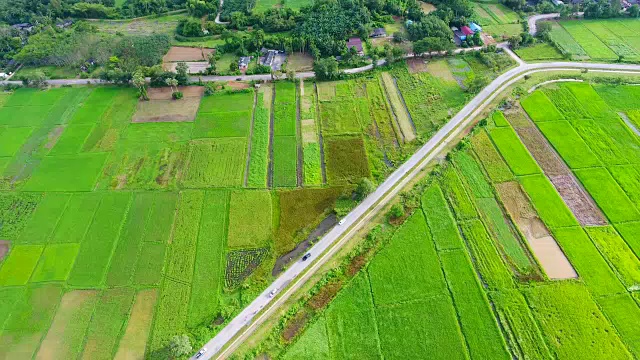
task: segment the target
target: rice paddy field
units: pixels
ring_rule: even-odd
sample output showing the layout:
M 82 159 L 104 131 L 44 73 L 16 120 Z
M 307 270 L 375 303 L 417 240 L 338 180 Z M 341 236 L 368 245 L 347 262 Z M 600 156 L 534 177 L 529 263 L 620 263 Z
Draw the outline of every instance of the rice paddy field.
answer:
M 289 262 L 315 239 L 306 239 L 322 222 L 325 229 L 335 222 L 334 209 L 354 206 L 350 193 L 362 178 L 381 181 L 471 96 L 455 80 L 445 83 L 428 73 L 412 74 L 400 66 L 387 73 L 376 73 L 349 81 L 263 84 L 258 88 L 188 98 L 199 106 L 193 121 L 167 114 L 159 121 L 147 121 L 135 116 L 140 104 L 134 89 L 111 87 L 67 87 L 44 90 L 23 89 L 0 95 L 0 300 L 0 358 L 134 358 L 167 359 L 171 337 L 187 333 L 195 348 L 209 339 L 262 290 Z M 401 296 L 446 310 L 446 319 L 452 318 L 454 301 L 438 291 L 438 299 L 421 296 L 421 285 Z M 380 295 L 385 293 L 383 272 L 361 277 L 363 284 L 378 281 Z M 425 111 L 413 90 L 438 105 L 437 115 Z M 401 323 L 390 323 L 383 341 L 394 341 Z M 355 311 L 353 315 L 370 317 L 361 327 L 376 326 L 372 310 Z M 469 58 L 475 71 L 496 75 L 493 70 Z M 425 229 L 427 220 L 415 216 L 415 229 Z M 342 304 L 334 311 L 338 319 L 349 303 Z M 419 310 L 412 304 L 403 310 L 408 316 Z M 430 278 L 430 268 L 419 275 L 420 280 Z M 340 326 L 328 338 L 340 338 Z M 401 300 L 390 298 L 384 303 L 391 306 Z M 485 304 L 482 292 L 476 292 L 478 302 Z M 443 279 L 438 280 L 440 290 L 447 290 Z M 364 288 L 354 288 L 354 297 Z M 455 326 L 446 334 L 457 334 Z M 380 270 L 390 266 L 381 261 Z
M 474 8 L 476 17 L 478 24 L 482 26 L 484 32 L 492 36 L 496 41 L 500 41 L 514 35 L 517 35 L 522 32 L 521 19 L 518 14 L 501 3 L 492 1 L 478 1 L 472 3 Z
M 627 62 L 638 62 L 640 58 L 640 43 L 637 38 L 637 33 L 640 28 L 640 19 L 602 19 L 597 20 L 563 21 L 554 23 L 550 35 L 552 42 L 565 57 L 580 60 L 591 60 L 608 61 L 621 60 Z
M 640 174 L 635 170 L 640 164 L 640 140 L 619 114 L 640 110 L 636 87 L 593 83 L 564 83 L 545 87 L 492 114 L 404 197 L 402 202 L 408 214 L 399 221 L 385 223 L 373 229 L 360 246 L 301 299 L 258 346 L 242 348 L 249 353 L 267 355 L 272 358 L 363 359 L 449 358 L 474 359 L 603 359 L 627 359 L 640 357 L 639 302 L 640 249 L 639 240 Z

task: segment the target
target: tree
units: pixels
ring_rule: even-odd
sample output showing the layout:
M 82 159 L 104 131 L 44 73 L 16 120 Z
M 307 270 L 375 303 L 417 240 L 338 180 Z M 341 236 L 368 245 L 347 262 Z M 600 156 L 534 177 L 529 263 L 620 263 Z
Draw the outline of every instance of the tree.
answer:
M 405 215 L 404 206 L 400 203 L 395 203 L 391 208 L 388 214 L 389 218 L 392 220 L 400 218 Z
M 178 80 L 177 80 L 174 78 L 167 78 L 165 81 L 167 85 L 171 87 L 173 93 L 177 92 Z
M 518 49 L 521 43 L 522 38 L 518 35 L 517 35 L 510 37 L 508 40 L 509 46 L 510 44 L 511 49 Z
M 543 38 L 546 38 L 550 32 L 552 28 L 552 26 L 550 22 L 539 22 L 537 25 L 537 29 L 536 36 Z
M 333 57 L 329 57 L 320 59 L 314 62 L 313 69 L 317 78 L 320 80 L 333 80 L 337 79 L 340 75 L 337 60 Z
M 450 40 L 442 38 L 427 37 L 423 39 L 416 41 L 413 46 L 413 50 L 415 54 L 419 54 L 436 51 L 445 51 L 453 48 L 454 46 Z
M 133 80 L 132 78 L 133 83 L 138 89 L 140 98 L 145 101 L 149 100 L 146 87 L 146 82 L 145 77 L 143 72 L 139 69 L 133 75 Z
M 355 190 L 355 194 L 356 200 L 360 201 L 362 200 L 368 195 L 375 190 L 375 186 L 372 181 L 368 178 L 363 178 L 358 182 L 357 186 Z
M 209 65 L 208 69 L 209 73 L 214 73 L 216 70 L 216 58 L 215 53 L 212 53 L 208 55 L 208 61 Z
M 192 352 L 192 346 L 189 337 L 186 335 L 175 335 L 171 340 L 169 348 L 170 348 L 170 353 L 172 357 L 177 358 L 181 357 L 188 354 Z
M 432 37 L 448 39 L 453 39 L 453 32 L 445 22 L 439 18 L 431 15 L 425 17 L 419 22 L 413 24 L 407 28 L 410 40 L 415 41 L 428 37 Z
M 465 83 L 466 88 L 465 90 L 470 93 L 475 93 L 486 87 L 489 81 L 488 80 L 485 76 L 481 75 L 471 76 Z
M 630 7 L 629 7 L 627 11 L 630 17 L 634 18 L 638 18 L 640 15 L 640 6 L 637 4 L 635 4 Z
M 231 18 L 230 25 L 234 28 L 242 28 L 246 25 L 248 20 L 246 15 L 242 12 L 238 11 L 234 11 L 236 12 L 231 13 Z
M 211 14 L 216 12 L 217 8 L 217 2 L 209 0 L 187 0 L 186 6 L 188 13 L 192 16 L 200 18 L 206 15 Z
M 184 62 L 182 61 L 177 63 L 176 68 L 176 75 L 175 79 L 178 81 L 179 85 L 187 85 L 189 81 L 188 72 L 188 65 Z
M 290 69 L 286 71 L 286 76 L 289 81 L 294 82 L 296 77 L 296 73 L 295 70 L 291 69 Z

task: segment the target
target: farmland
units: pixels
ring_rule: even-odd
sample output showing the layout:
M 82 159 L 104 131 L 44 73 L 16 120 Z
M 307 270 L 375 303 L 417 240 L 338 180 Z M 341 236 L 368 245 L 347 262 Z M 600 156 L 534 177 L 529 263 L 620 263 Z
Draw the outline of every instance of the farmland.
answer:
M 552 42 L 566 57 L 578 60 L 597 60 L 611 61 L 620 59 L 624 61 L 637 62 L 640 58 L 640 45 L 635 39 L 634 35 L 638 28 L 637 19 L 603 19 L 601 20 L 561 21 L 553 24 L 550 36 Z
M 314 241 L 316 226 L 324 230 L 335 221 L 334 207 L 343 212 L 355 205 L 351 192 L 364 177 L 379 183 L 419 146 L 418 138 L 428 136 L 470 97 L 456 80 L 440 80 L 428 73 L 412 74 L 400 66 L 385 73 L 346 81 L 261 84 L 260 88 L 218 92 L 204 97 L 202 87 L 185 88 L 184 104 L 166 98 L 166 90 L 152 89 L 150 102 L 140 102 L 132 89 L 107 86 L 54 88 L 42 91 L 21 89 L 5 96 L 0 107 L 0 238 L 9 250 L 0 263 L 0 340 L 3 357 L 75 357 L 104 359 L 138 357 L 165 359 L 173 335 L 188 334 L 196 347 L 216 333 L 291 261 L 291 252 Z M 338 357 L 357 342 L 372 354 L 392 354 L 398 351 L 387 346 L 380 352 L 358 337 L 349 337 L 334 321 L 344 321 L 367 329 L 384 327 L 379 343 L 393 343 L 401 320 L 390 310 L 405 298 L 443 311 L 441 322 L 447 329 L 440 338 L 459 344 L 465 342 L 459 326 L 448 323 L 455 317 L 455 300 L 448 295 L 444 278 L 433 278 L 438 290 L 428 297 L 421 295 L 429 287 L 419 286 L 389 297 L 385 276 L 402 277 L 402 271 L 385 275 L 389 262 L 380 265 L 382 270 L 363 277 L 359 292 L 375 284 L 378 294 L 366 299 L 389 319 L 383 324 L 375 324 L 374 307 L 343 317 L 347 299 L 323 322 L 334 330 L 325 339 L 342 347 L 327 349 Z M 442 184 L 441 207 L 452 201 L 466 201 L 465 220 L 478 217 L 469 198 L 463 197 L 466 181 L 459 178 L 455 190 Z M 440 249 L 461 249 L 453 214 L 441 231 L 450 237 L 448 245 L 422 244 L 434 257 Z M 407 231 L 415 234 L 401 249 L 414 247 L 427 227 L 427 218 L 417 216 Z M 439 113 L 433 116 L 410 91 L 433 95 Z M 472 56 L 464 60 L 475 73 L 494 76 L 494 71 Z M 427 280 L 440 271 L 439 259 L 415 277 Z M 420 311 L 419 305 L 402 305 L 405 318 Z M 511 64 L 496 54 L 502 65 Z M 425 330 L 434 335 L 438 327 Z
M 576 357 L 625 359 L 638 356 L 640 331 L 633 325 L 640 317 L 638 277 L 640 273 L 637 170 L 640 157 L 633 155 L 640 144 L 616 113 L 640 110 L 640 105 L 629 100 L 636 88 L 585 83 L 547 86 L 506 107 L 504 112 L 495 112 L 427 175 L 402 196 L 400 203 L 409 214 L 399 220 L 389 220 L 374 228 L 357 248 L 295 305 L 296 317 L 285 316 L 258 347 L 240 348 L 278 358 L 348 358 L 355 348 L 365 358 L 547 358 L 572 359 Z M 318 306 L 317 298 L 328 291 L 335 295 Z

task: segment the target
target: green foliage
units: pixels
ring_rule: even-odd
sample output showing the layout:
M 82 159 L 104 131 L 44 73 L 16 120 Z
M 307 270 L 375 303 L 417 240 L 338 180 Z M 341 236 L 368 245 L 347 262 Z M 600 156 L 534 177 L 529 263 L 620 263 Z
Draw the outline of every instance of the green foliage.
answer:
M 95 212 L 100 202 L 102 195 L 98 193 L 74 193 L 69 200 L 65 209 L 57 223 L 55 231 L 48 243 L 80 243 L 92 221 Z
M 275 136 L 273 143 L 273 185 L 277 187 L 292 187 L 297 185 L 297 140 L 295 136 Z
M 61 281 L 65 281 L 72 267 L 79 249 L 79 244 L 53 244 L 45 247 L 45 248 L 42 254 L 31 278 L 31 282 Z
M 590 292 L 595 296 L 605 296 L 624 292 L 625 288 L 617 278 L 607 263 L 602 257 L 593 243 L 582 229 L 578 227 L 571 228 L 552 229 L 554 237 L 579 275 L 583 280 Z
M 510 170 L 493 145 L 486 132 L 484 131 L 480 131 L 472 137 L 471 142 L 473 146 L 473 150 L 480 160 L 491 181 L 497 183 L 511 180 L 513 179 L 513 175 Z
M 33 128 L 29 127 L 12 127 L 4 128 L 0 127 L 0 135 L 3 141 L 0 144 L 0 157 L 10 157 L 14 155 L 21 148 L 23 144 L 29 137 L 33 131 Z
M 603 168 L 576 170 L 575 173 L 578 178 L 585 188 L 591 195 L 607 217 L 613 223 L 640 220 L 640 214 L 633 203 L 629 199 L 625 193 L 615 181 L 607 170 Z
M 425 241 L 425 237 L 430 237 L 425 220 L 421 212 L 415 212 L 394 235 L 389 245 L 380 251 L 378 255 L 369 263 L 368 270 L 372 290 L 376 306 L 388 305 L 407 301 L 427 298 L 432 296 L 446 294 L 446 284 L 443 278 L 435 248 L 431 241 Z
M 125 192 L 106 193 L 102 198 L 101 202 L 95 213 L 94 220 L 88 230 L 81 244 L 79 252 L 68 280 L 69 283 L 78 286 L 97 286 L 102 284 L 105 273 L 109 265 L 114 248 L 116 246 L 122 224 L 125 218 L 130 205 L 131 193 Z
M 165 359 L 169 357 L 169 349 L 171 338 L 177 334 L 183 333 L 186 329 L 186 324 L 188 313 L 188 306 L 191 287 L 188 285 L 165 278 L 162 284 L 161 293 L 156 308 L 151 337 L 147 346 L 147 350 L 152 355 L 150 359 Z
M 327 336 L 326 323 L 325 319 L 322 315 L 317 321 L 310 325 L 294 344 L 288 348 L 286 352 L 282 357 L 283 360 L 294 360 L 302 358 L 312 360 L 321 360 L 329 357 L 329 342 Z
M 515 175 L 519 176 L 522 175 L 541 174 L 541 171 L 536 162 L 527 150 L 511 127 L 495 128 L 489 132 L 491 137 L 499 151 Z
M 637 357 L 640 351 L 640 334 L 636 325 L 640 320 L 640 309 L 628 293 L 602 298 L 597 299 L 597 303 L 616 329 L 624 343 L 625 343 L 632 354 Z
M 576 169 L 592 167 L 601 165 L 600 161 L 574 129 L 568 121 L 558 121 L 554 122 L 546 122 L 537 124 L 541 131 L 568 165 L 571 169 Z
M 455 221 L 447 204 L 443 194 L 440 188 L 437 184 L 433 184 L 422 194 L 422 207 L 434 242 L 438 250 L 442 250 L 462 248 L 463 244 Z
M 304 180 L 305 184 L 310 185 L 317 185 L 322 184 L 322 180 L 321 157 L 320 148 L 319 143 L 315 142 L 313 143 L 307 143 L 303 145 L 303 168 Z
M 324 139 L 324 149 L 327 175 L 327 179 L 330 184 L 342 184 L 357 181 L 370 175 L 366 152 L 364 146 L 362 137 L 328 137 Z
M 510 359 L 511 355 L 509 354 L 485 294 L 477 278 L 470 261 L 463 250 L 455 250 L 440 254 L 442 265 L 463 332 L 472 358 Z
M 196 137 L 247 137 L 249 134 L 251 123 L 251 111 L 239 111 L 235 112 L 205 113 L 197 114 L 195 129 L 194 129 Z
M 536 122 L 549 121 L 562 120 L 563 117 L 543 91 L 536 91 L 527 97 L 521 100 L 521 105 L 527 112 L 532 119 Z
M 191 341 L 187 335 L 176 335 L 171 339 L 170 348 L 170 353 L 174 358 L 178 358 L 188 354 L 192 351 Z
M 616 272 L 623 283 L 629 290 L 634 290 L 640 287 L 640 262 L 633 252 L 621 237 L 617 233 L 613 227 L 608 226 L 606 227 L 587 227 L 585 230 L 600 252 L 605 258 Z
M 251 248 L 262 247 L 271 239 L 272 227 L 272 211 L 271 194 L 267 191 L 236 191 L 231 193 L 231 200 L 229 212 L 229 223 L 228 248 Z
M 168 247 L 168 255 L 165 260 L 164 274 L 174 279 L 190 283 L 192 278 L 197 247 L 198 233 L 198 225 L 201 220 L 203 203 L 205 196 L 204 191 L 190 190 L 181 192 L 172 237 Z
M 68 156 L 46 157 L 40 164 L 31 177 L 24 186 L 23 190 L 30 191 L 87 191 L 92 190 L 107 158 L 107 154 L 87 154 Z
M 577 221 L 562 199 L 548 179 L 543 175 L 534 175 L 519 178 L 520 182 L 530 198 L 540 217 L 546 225 L 552 228 L 574 226 L 578 225 Z
M 189 153 L 188 157 L 189 165 L 184 174 L 182 180 L 182 184 L 187 187 L 195 188 L 217 186 L 217 187 L 234 186 L 240 186 L 243 182 L 243 175 L 246 164 L 246 140 L 238 138 L 216 138 L 212 139 L 194 140 L 189 143 Z
M 452 166 L 448 166 L 444 171 L 442 175 L 442 184 L 444 192 L 458 220 L 466 220 L 479 217 L 478 216 L 473 200 L 469 197 L 463 184 L 458 175 L 456 169 Z
M 25 229 L 16 240 L 18 243 L 41 244 L 46 244 L 54 231 L 58 220 L 61 216 L 71 196 L 70 194 L 60 193 L 47 193 L 39 204 L 27 225 Z
M 378 340 L 376 336 L 376 318 L 374 313 L 372 296 L 368 279 L 365 272 L 361 272 L 342 290 L 326 311 L 327 330 L 331 353 L 332 357 L 345 359 L 357 357 L 376 358 L 380 356 L 377 344 Z
M 591 358 L 605 357 L 610 358 L 629 358 L 630 355 L 620 340 L 616 332 L 596 305 L 583 285 L 573 282 L 556 282 L 548 285 L 531 287 L 525 290 L 527 300 L 553 353 L 559 358 L 572 358 L 576 357 Z
M 480 166 L 471 153 L 466 151 L 459 151 L 453 154 L 453 161 L 470 190 L 472 195 L 476 198 L 484 198 L 493 197 L 492 190 L 485 177 Z
M 259 93 L 254 113 L 253 133 L 251 140 L 251 150 L 249 168 L 249 172 L 246 184 L 250 187 L 266 187 L 267 183 L 268 157 L 269 134 L 270 120 L 270 109 L 264 106 L 264 95 Z
M 44 246 L 40 245 L 18 245 L 13 247 L 8 257 L 3 263 L 3 265 L 0 269 L 0 285 L 4 286 L 15 285 L 23 285 L 28 282 L 34 270 L 43 251 Z

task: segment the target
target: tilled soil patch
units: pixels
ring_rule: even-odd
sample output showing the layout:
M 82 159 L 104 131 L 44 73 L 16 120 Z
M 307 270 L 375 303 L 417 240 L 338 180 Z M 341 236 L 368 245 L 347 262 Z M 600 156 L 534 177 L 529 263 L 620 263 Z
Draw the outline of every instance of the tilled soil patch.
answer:
M 532 251 L 547 275 L 551 279 L 560 279 L 577 278 L 577 274 L 563 252 L 539 217 L 529 200 L 520 186 L 517 182 L 512 181 L 498 184 L 496 186 L 500 199 L 529 244 Z
M 208 55 L 214 53 L 215 49 L 208 48 L 186 47 L 177 47 L 175 46 L 170 48 L 167 54 L 163 58 L 163 62 L 195 61 L 203 61 L 207 60 Z
M 415 73 L 426 72 L 428 68 L 426 63 L 424 59 L 420 58 L 414 58 L 416 57 L 407 59 L 407 64 L 409 68 L 409 72 L 411 73 Z
M 342 287 L 342 281 L 336 281 L 327 284 L 322 287 L 319 292 L 312 296 L 308 303 L 311 308 L 315 310 L 322 309 L 335 297 Z
M 150 100 L 172 100 L 172 89 L 169 87 L 162 87 L 158 88 L 148 88 L 148 96 Z M 201 98 L 204 93 L 204 86 L 180 86 L 177 90 L 183 93 L 184 98 L 190 98 L 194 97 Z
M 521 140 L 545 173 L 550 176 L 565 175 L 570 174 L 570 170 L 567 167 L 537 128 L 533 127 L 517 127 L 515 129 Z
M 304 310 L 301 310 L 292 318 L 288 320 L 283 331 L 282 338 L 287 342 L 289 342 L 297 336 L 304 328 L 307 323 L 311 318 L 311 314 Z
M 559 175 L 555 176 L 550 176 L 550 180 L 574 215 L 583 226 L 595 226 L 606 225 L 607 221 L 604 216 L 591 197 L 577 181 L 573 175 Z
M 7 240 L 0 240 L 0 261 L 4 259 L 6 256 L 9 250 L 10 246 L 10 242 Z

